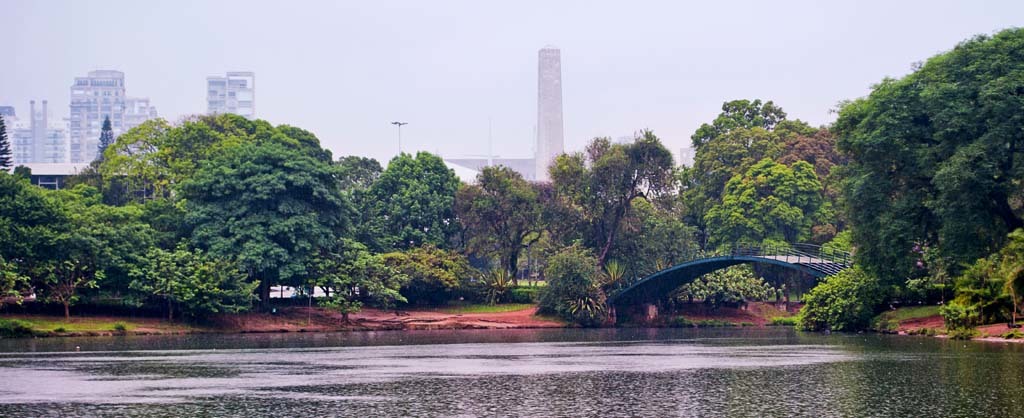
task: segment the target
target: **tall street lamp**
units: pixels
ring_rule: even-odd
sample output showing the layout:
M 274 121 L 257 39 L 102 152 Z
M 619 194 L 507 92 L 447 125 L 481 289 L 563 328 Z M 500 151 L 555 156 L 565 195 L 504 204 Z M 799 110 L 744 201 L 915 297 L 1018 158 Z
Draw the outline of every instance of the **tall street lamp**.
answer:
M 398 130 L 398 145 L 399 153 L 400 155 L 402 151 L 401 140 L 401 127 L 408 124 L 409 123 L 405 122 L 393 121 L 395 122 L 391 122 L 391 124 L 397 126 Z

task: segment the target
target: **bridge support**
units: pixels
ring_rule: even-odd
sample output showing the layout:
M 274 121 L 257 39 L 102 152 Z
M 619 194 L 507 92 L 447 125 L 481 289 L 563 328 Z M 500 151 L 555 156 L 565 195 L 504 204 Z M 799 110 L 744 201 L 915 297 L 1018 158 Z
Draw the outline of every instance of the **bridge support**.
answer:
M 644 318 L 646 322 L 653 322 L 657 318 L 658 314 L 658 309 L 657 305 L 653 304 L 643 304 L 643 310 Z

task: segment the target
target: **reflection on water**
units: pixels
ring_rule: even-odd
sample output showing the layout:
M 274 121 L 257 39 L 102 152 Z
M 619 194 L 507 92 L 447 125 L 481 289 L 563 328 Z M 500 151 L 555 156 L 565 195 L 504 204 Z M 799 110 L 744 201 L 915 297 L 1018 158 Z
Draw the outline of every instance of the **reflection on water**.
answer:
M 1020 345 L 968 343 L 926 338 L 797 334 L 790 329 L 666 330 L 553 330 L 457 331 L 256 335 L 82 339 L 9 340 L 0 342 L 0 416 L 101 415 L 169 416 L 215 415 L 220 416 L 371 416 L 590 415 L 613 416 L 1024 416 L 1024 351 Z M 69 344 L 79 346 L 81 352 L 63 351 Z

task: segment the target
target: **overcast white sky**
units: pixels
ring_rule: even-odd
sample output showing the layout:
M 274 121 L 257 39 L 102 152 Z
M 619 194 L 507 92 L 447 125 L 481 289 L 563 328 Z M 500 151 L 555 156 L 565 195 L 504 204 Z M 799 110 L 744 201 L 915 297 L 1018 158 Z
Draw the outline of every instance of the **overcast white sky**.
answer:
M 562 49 L 566 148 L 579 149 L 593 136 L 623 137 L 643 128 L 653 129 L 675 153 L 687 144 L 694 129 L 717 114 L 723 101 L 740 98 L 772 99 L 791 115 L 817 125 L 830 122 L 836 102 L 865 95 L 869 86 L 886 76 L 903 76 L 916 63 L 971 36 L 1024 25 L 1024 1 L 855 1 L 838 2 L 794 1 L 368 1 L 170 1 L 0 0 L 0 105 L 15 105 L 20 116 L 27 114 L 29 99 L 49 100 L 51 117 L 66 118 L 72 78 L 100 68 L 125 71 L 128 95 L 150 97 L 162 116 L 170 120 L 205 111 L 205 77 L 234 70 L 257 72 L 257 115 L 276 124 L 286 123 L 312 130 L 335 155 L 359 154 L 386 160 L 397 152 L 393 119 L 411 123 L 403 129 L 404 150 L 421 149 L 452 156 L 487 153 L 488 119 L 493 125 L 494 152 L 507 157 L 531 156 L 536 115 L 537 49 L 550 44 Z

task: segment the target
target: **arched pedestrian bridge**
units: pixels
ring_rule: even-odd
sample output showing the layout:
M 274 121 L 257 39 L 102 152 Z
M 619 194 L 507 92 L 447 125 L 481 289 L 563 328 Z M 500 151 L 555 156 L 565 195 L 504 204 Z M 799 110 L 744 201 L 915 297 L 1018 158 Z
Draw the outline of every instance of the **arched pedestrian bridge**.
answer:
M 647 276 L 624 281 L 615 289 L 609 292 L 609 304 L 619 306 L 653 302 L 663 298 L 678 287 L 710 272 L 735 265 L 747 263 L 760 263 L 776 265 L 799 271 L 820 278 L 835 274 L 849 267 L 852 261 L 849 253 L 808 244 L 794 244 L 787 246 L 752 246 L 738 245 L 728 250 L 714 253 L 696 252 L 690 255 L 681 263 Z

